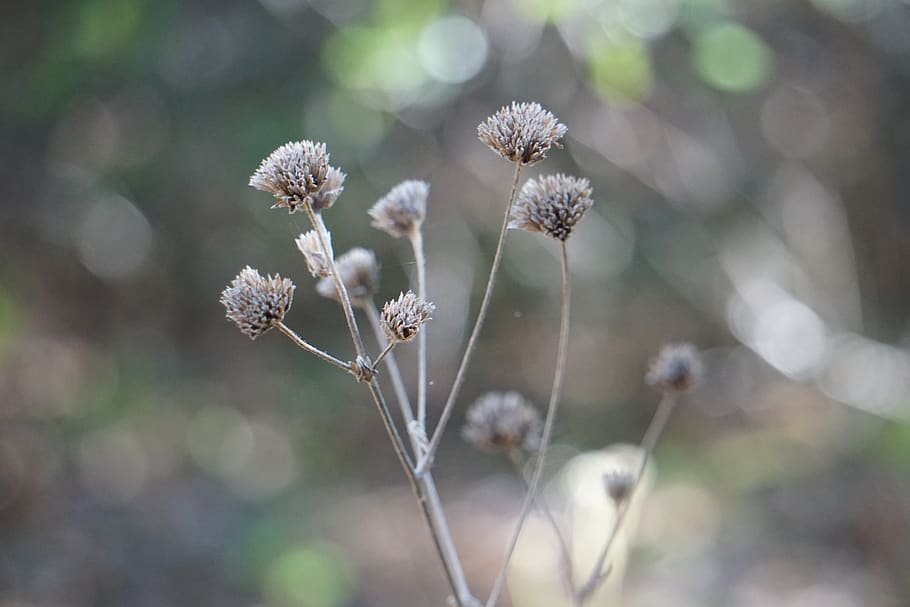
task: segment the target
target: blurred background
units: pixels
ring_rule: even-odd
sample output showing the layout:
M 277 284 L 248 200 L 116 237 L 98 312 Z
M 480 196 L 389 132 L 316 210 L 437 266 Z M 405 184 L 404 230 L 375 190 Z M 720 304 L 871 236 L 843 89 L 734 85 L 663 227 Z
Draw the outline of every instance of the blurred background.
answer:
M 5 3 L 0 31 L 0 197 L 0 605 L 6 607 L 195 605 L 301 607 L 441 605 L 447 589 L 427 533 L 365 389 L 272 332 L 252 343 L 224 319 L 219 292 L 245 264 L 294 278 L 299 288 L 287 323 L 338 357 L 352 356 L 339 307 L 318 296 L 292 239 L 307 228 L 305 217 L 269 209 L 272 198 L 245 185 L 261 159 L 286 140 L 321 139 L 348 177 L 344 195 L 326 215 L 339 254 L 354 245 L 375 248 L 383 265 L 381 300 L 398 294 L 414 269 L 407 245 L 370 228 L 366 209 L 404 178 L 432 183 L 426 232 L 430 297 L 439 307 L 429 328 L 431 415 L 439 412 L 479 300 L 509 187 L 512 168 L 476 140 L 476 124 L 511 100 L 538 100 L 570 128 L 564 147 L 522 175 L 566 171 L 591 179 L 596 202 L 570 243 L 574 282 L 573 336 L 564 406 L 556 430 L 555 461 L 619 442 L 638 443 L 658 400 L 641 382 L 648 360 L 664 341 L 690 340 L 706 350 L 707 380 L 679 406 L 656 453 L 656 474 L 626 575 L 625 606 L 897 607 L 910 604 L 910 7 L 903 0 L 425 0 L 193 0 L 72 0 Z M 521 495 L 521 483 L 505 459 L 473 452 L 457 435 L 466 405 L 488 389 L 518 389 L 543 408 L 551 381 L 557 330 L 559 263 L 552 241 L 512 232 L 487 328 L 435 470 L 472 586 L 485 598 Z M 412 381 L 415 347 L 398 352 Z

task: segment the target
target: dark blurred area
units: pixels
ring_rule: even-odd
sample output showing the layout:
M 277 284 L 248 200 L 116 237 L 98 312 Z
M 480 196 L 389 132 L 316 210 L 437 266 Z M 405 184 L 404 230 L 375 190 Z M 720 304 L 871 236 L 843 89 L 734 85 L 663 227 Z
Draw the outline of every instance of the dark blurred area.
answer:
M 399 181 L 420 178 L 432 184 L 425 234 L 435 318 L 429 326 L 431 420 L 440 411 L 479 301 L 509 189 L 512 169 L 476 140 L 476 124 L 512 100 L 538 100 L 570 128 L 564 147 L 522 176 L 562 171 L 590 178 L 596 202 L 570 243 L 573 275 L 573 335 L 564 405 L 556 430 L 557 457 L 640 440 L 658 399 L 641 382 L 648 358 L 666 341 L 689 340 L 706 350 L 707 381 L 679 407 L 656 453 L 657 474 L 628 567 L 623 604 L 630 606 L 900 607 L 910 604 L 910 14 L 903 0 L 552 0 L 291 0 L 229 1 L 76 0 L 6 3 L 0 10 L 0 197 L 0 607 L 201 605 L 299 607 L 441 605 L 448 590 L 427 533 L 365 388 L 271 332 L 252 343 L 225 320 L 218 293 L 244 265 L 293 278 L 299 287 L 287 322 L 313 343 L 348 361 L 353 355 L 340 308 L 317 294 L 293 239 L 309 227 L 304 215 L 269 209 L 271 198 L 246 186 L 261 158 L 288 140 L 322 140 L 347 178 L 345 193 L 325 216 L 338 253 L 357 245 L 375 249 L 383 265 L 382 299 L 406 289 L 414 268 L 409 248 L 370 228 L 366 210 Z M 511 232 L 491 312 L 452 426 L 437 459 L 436 475 L 473 588 L 486 597 L 522 492 L 508 461 L 473 452 L 457 436 L 465 406 L 487 389 L 519 389 L 542 408 L 549 393 L 558 327 L 560 259 L 551 241 Z M 397 352 L 413 388 L 416 346 Z

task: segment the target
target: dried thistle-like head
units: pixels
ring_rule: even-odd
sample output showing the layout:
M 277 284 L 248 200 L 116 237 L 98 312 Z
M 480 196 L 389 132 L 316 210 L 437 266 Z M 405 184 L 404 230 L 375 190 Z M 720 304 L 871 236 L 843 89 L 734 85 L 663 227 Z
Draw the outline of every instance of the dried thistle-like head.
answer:
M 400 342 L 409 341 L 416 336 L 422 324 L 429 320 L 435 308 L 434 304 L 422 300 L 411 291 L 400 294 L 398 298 L 386 302 L 383 308 L 381 316 L 381 324 L 384 331 L 390 340 Z
M 522 103 L 512 102 L 510 106 L 504 106 L 477 127 L 478 138 L 491 149 L 505 159 L 530 166 L 545 159 L 547 153 L 551 147 L 560 145 L 559 140 L 567 133 L 567 127 L 559 122 L 555 116 L 537 103 Z
M 314 229 L 300 235 L 295 240 L 296 245 L 304 256 L 307 264 L 307 268 L 314 277 L 322 278 L 331 276 L 331 272 L 329 264 L 331 258 L 327 257 L 322 247 L 318 234 Z M 331 248 L 331 234 L 327 233 L 329 250 L 329 255 L 333 255 Z
M 592 191 L 588 179 L 556 174 L 532 179 L 524 184 L 511 210 L 509 227 L 542 233 L 551 238 L 565 242 L 571 235 L 573 229 L 593 203 L 591 196 Z
M 311 199 L 314 210 L 318 211 L 329 208 L 333 205 L 343 191 L 346 174 L 336 167 L 329 166 L 324 183 L 320 189 L 312 195 Z
M 295 287 L 291 280 L 282 278 L 278 275 L 263 278 L 258 271 L 246 266 L 222 292 L 220 301 L 226 308 L 226 317 L 237 325 L 243 333 L 254 339 L 267 331 L 282 320 L 291 306 Z
M 530 451 L 538 448 L 540 440 L 541 420 L 538 412 L 520 393 L 512 391 L 503 393 L 497 392 L 488 392 L 477 399 L 467 412 L 467 420 L 461 434 L 465 440 L 479 448 L 487 450 L 508 450 L 516 448 L 522 448 Z
M 374 295 L 378 287 L 379 275 L 379 266 L 374 252 L 367 249 L 358 247 L 350 250 L 336 259 L 336 268 L 353 304 L 362 305 Z M 315 289 L 321 296 L 340 301 L 340 296 L 331 277 L 319 279 Z
M 608 496 L 615 502 L 619 504 L 628 499 L 635 487 L 636 479 L 633 473 L 627 470 L 618 470 L 612 470 L 604 474 L 604 485 Z
M 249 185 L 254 188 L 271 193 L 278 201 L 273 207 L 286 207 L 291 214 L 309 200 L 315 208 L 324 208 L 331 206 L 341 189 L 344 179 L 344 174 L 328 165 L 329 157 L 325 144 L 304 140 L 282 145 L 265 158 L 249 180 Z M 317 199 L 319 204 L 325 206 L 317 207 Z M 328 193 L 335 192 L 334 197 Z M 329 189 L 323 192 L 327 185 Z
M 426 204 L 429 192 L 429 184 L 423 181 L 409 180 L 397 185 L 385 196 L 375 203 L 368 213 L 373 219 L 372 226 L 385 232 L 395 238 L 409 236 L 419 229 L 426 215 Z
M 704 365 L 700 353 L 691 343 L 678 343 L 663 346 L 656 357 L 652 360 L 645 379 L 648 384 L 664 392 L 682 392 L 697 384 L 700 380 L 704 371 Z

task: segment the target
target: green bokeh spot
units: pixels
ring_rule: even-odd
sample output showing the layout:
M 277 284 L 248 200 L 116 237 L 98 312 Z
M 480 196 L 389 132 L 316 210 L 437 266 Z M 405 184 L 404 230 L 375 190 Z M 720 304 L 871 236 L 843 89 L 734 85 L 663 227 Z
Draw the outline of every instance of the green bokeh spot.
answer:
M 695 40 L 692 61 L 697 72 L 706 83 L 713 87 L 726 92 L 745 93 L 758 89 L 768 81 L 773 68 L 773 51 L 751 30 L 739 24 L 728 22 L 708 27 L 698 34 Z
M 12 348 L 23 322 L 21 311 L 10 295 L 0 288 L 0 363 L 4 360 L 7 354 Z
M 321 544 L 308 544 L 298 546 L 282 554 L 269 566 L 264 579 L 264 594 L 268 601 L 278 607 L 340 607 L 349 603 L 353 590 L 353 580 L 349 566 L 345 558 L 333 547 Z
M 336 33 L 329 39 L 324 48 L 324 65 L 334 79 L 347 88 L 356 90 L 379 91 L 394 93 L 416 89 L 428 80 L 428 76 L 418 62 L 416 50 L 420 28 L 412 26 L 399 26 L 394 28 L 371 27 L 347 28 Z
M 139 0 L 95 0 L 83 3 L 80 7 L 73 28 L 73 46 L 76 53 L 89 58 L 102 58 L 111 57 L 128 45 L 134 37 L 142 19 L 143 8 Z
M 618 43 L 600 37 L 589 47 L 588 58 L 591 74 L 591 83 L 595 90 L 603 97 L 614 100 L 638 101 L 647 95 L 653 83 L 653 73 L 648 48 L 639 38 L 629 38 Z
M 558 22 L 569 18 L 582 9 L 583 3 L 573 0 L 512 0 L 512 3 L 518 12 L 535 21 L 544 23 L 547 22 Z

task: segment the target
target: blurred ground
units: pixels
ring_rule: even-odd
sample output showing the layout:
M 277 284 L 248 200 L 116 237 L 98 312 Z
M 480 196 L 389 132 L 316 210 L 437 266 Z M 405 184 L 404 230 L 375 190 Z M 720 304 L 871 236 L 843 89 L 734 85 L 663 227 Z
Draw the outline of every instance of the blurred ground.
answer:
M 0 25 L 0 420 L 0 606 L 190 605 L 320 607 L 440 604 L 446 587 L 410 495 L 362 386 L 299 353 L 277 333 L 251 343 L 224 319 L 218 293 L 244 264 L 294 277 L 299 289 L 288 322 L 313 342 L 344 358 L 351 350 L 337 305 L 316 296 L 292 239 L 306 228 L 305 217 L 269 210 L 270 198 L 245 186 L 260 159 L 288 139 L 321 139 L 348 176 L 346 192 L 327 216 L 338 252 L 359 244 L 376 249 L 383 264 L 383 296 L 397 295 L 413 268 L 406 246 L 370 228 L 365 209 L 401 179 L 425 179 L 432 184 L 426 238 L 436 319 L 430 326 L 432 411 L 442 404 L 481 290 L 512 171 L 475 139 L 475 125 L 511 99 L 540 101 L 570 127 L 565 146 L 524 176 L 561 170 L 591 178 L 596 202 L 570 245 L 575 283 L 570 372 L 557 438 L 565 454 L 639 440 L 656 402 L 640 381 L 648 358 L 663 342 L 688 339 L 707 349 L 708 379 L 677 412 L 657 453 L 657 475 L 627 574 L 625 604 L 637 607 L 671 605 L 893 607 L 910 604 L 910 15 L 902 0 L 823 0 L 750 3 L 727 0 L 427 0 L 298 0 L 226 1 L 77 0 L 5 4 Z M 519 389 L 541 405 L 549 392 L 558 308 L 558 260 L 550 244 L 526 234 L 511 234 L 492 312 L 459 409 L 488 389 Z M 437 475 L 477 594 L 489 587 L 521 489 L 507 462 L 471 452 L 453 430 L 439 453 Z M 412 370 L 413 351 L 403 350 L 399 359 Z

